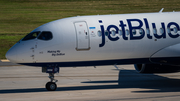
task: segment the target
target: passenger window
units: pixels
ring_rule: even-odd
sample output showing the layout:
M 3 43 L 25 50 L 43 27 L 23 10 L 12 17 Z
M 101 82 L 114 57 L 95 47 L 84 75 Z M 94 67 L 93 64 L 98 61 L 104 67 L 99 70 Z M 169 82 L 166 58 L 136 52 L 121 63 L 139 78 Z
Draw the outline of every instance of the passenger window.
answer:
M 162 28 L 160 28 L 160 33 L 163 34 L 164 33 L 164 29 Z
M 106 29 L 105 34 L 107 37 L 109 34 L 109 33 Z
M 129 31 L 130 30 L 126 29 L 126 35 L 129 35 Z
M 134 35 L 136 34 L 136 30 L 134 28 L 132 31 L 133 36 Z
M 118 32 L 121 37 L 122 33 L 123 35 L 122 30 L 119 30 Z
M 40 31 L 36 32 L 34 32 L 30 33 L 23 38 L 22 41 L 24 41 L 34 39 L 39 35 Z
M 171 33 L 171 30 L 168 26 L 167 31 L 169 33 Z
M 155 27 L 153 30 L 153 34 L 157 34 L 157 29 Z
M 143 29 L 139 29 L 139 34 L 143 34 Z
M 174 27 L 173 29 L 174 33 L 177 33 L 178 31 L 177 27 Z
M 150 34 L 150 30 L 148 29 L 146 29 L 146 33 L 149 34 Z
M 51 40 L 52 38 L 53 37 L 51 32 L 47 31 L 43 31 L 38 38 L 38 39 L 43 40 Z
M 115 30 L 112 30 L 111 32 L 112 36 L 115 36 L 116 34 Z
M 101 31 L 98 31 L 98 36 L 101 37 L 102 35 Z

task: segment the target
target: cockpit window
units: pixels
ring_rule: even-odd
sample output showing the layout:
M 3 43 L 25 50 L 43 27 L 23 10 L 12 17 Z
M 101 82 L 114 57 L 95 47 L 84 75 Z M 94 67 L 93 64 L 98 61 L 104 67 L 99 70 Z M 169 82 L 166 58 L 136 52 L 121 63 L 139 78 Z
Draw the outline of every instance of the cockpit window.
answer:
M 40 31 L 36 32 L 34 32 L 30 33 L 23 38 L 22 41 L 24 41 L 34 39 L 39 35 Z
M 52 38 L 53 37 L 51 32 L 47 31 L 43 31 L 38 38 L 38 39 L 43 40 L 51 40 Z

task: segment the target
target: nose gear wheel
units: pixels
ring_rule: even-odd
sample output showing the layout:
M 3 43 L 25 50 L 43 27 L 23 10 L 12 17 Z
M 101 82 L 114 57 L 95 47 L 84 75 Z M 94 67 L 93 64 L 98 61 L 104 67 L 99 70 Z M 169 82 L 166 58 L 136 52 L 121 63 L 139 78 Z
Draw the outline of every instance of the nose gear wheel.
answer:
M 47 82 L 45 87 L 47 87 L 45 88 L 49 91 L 55 91 L 57 88 L 56 82 L 58 82 L 58 80 L 54 79 L 54 73 L 49 73 L 50 82 Z M 53 83 L 53 81 L 54 81 L 54 82 Z

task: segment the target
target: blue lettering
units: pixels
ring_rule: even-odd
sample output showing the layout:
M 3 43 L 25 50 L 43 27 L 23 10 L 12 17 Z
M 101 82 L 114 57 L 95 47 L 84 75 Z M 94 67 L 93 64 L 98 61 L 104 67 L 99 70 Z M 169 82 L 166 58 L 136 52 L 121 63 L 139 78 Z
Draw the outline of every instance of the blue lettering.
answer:
M 143 22 L 141 20 L 137 19 L 127 19 L 128 24 L 129 26 L 130 36 L 130 40 L 138 40 L 143 38 L 145 34 L 144 30 L 142 28 L 143 32 L 144 33 L 140 34 L 140 36 L 134 36 L 132 32 L 133 29 L 137 30 L 135 29 L 141 29 L 143 25 Z M 132 26 L 132 22 L 131 24 L 132 21 L 138 22 L 139 24 L 139 26 Z
M 101 28 L 102 38 L 102 43 L 98 45 L 100 46 L 98 47 L 103 47 L 105 44 L 105 39 L 104 30 L 104 26 L 102 25 L 99 27 Z M 99 20 L 99 23 L 102 23 L 102 20 Z
M 156 33 L 154 33 L 155 38 L 159 39 L 162 38 L 166 38 L 166 32 L 165 34 L 166 30 L 165 32 L 165 27 L 164 23 L 161 23 L 163 30 L 164 30 L 162 34 L 160 35 L 159 35 Z M 157 31 L 155 23 L 152 23 L 153 29 L 156 29 Z
M 145 30 L 143 28 L 143 24 L 142 20 L 138 19 L 127 19 L 127 23 L 129 28 L 130 35 L 130 39 L 129 40 L 140 40 L 144 38 L 145 34 Z M 156 38 L 159 39 L 164 38 L 165 40 L 166 36 L 166 29 L 165 24 L 166 23 L 162 22 L 161 23 L 160 33 L 157 32 L 156 24 L 154 23 L 152 23 L 153 35 L 150 34 L 150 30 L 149 23 L 147 19 L 147 18 L 142 19 L 144 20 L 145 27 L 148 33 L 147 36 L 148 39 L 152 39 L 154 34 L 155 39 Z M 169 37 L 174 38 L 176 38 L 180 36 L 177 32 L 176 34 L 177 31 L 180 31 L 180 26 L 175 22 L 170 22 L 169 24 L 168 22 L 167 28 L 169 29 L 168 32 Z M 115 30 L 115 34 L 118 34 L 119 29 L 118 26 L 114 25 L 109 25 L 106 30 L 109 32 L 108 36 L 107 36 L 110 41 L 116 41 L 120 39 L 118 36 L 112 37 L 112 33 L 111 30 L 113 29 Z M 127 26 L 123 21 L 123 20 L 118 21 L 120 22 L 119 26 L 122 32 L 121 31 L 122 35 L 122 39 L 124 40 L 128 40 L 128 36 L 127 38 L 126 32 L 126 28 Z M 105 44 L 105 29 L 103 24 L 102 26 L 103 21 L 101 20 L 99 20 L 101 33 L 102 33 L 101 38 L 102 36 L 102 41 L 100 45 L 99 43 L 99 47 L 103 47 Z M 139 33 L 141 34 L 135 35 L 134 35 L 132 31 L 134 30 L 139 30 Z M 173 34 L 170 32 L 174 31 L 175 33 L 175 35 L 173 32 Z M 175 26 L 173 29 L 172 26 Z M 51 53 L 49 50 L 48 53 Z M 132 24 L 135 23 L 135 25 Z
M 123 23 L 123 21 L 120 21 L 120 25 L 119 26 L 121 27 L 122 31 L 122 36 L 124 40 L 128 40 L 128 36 L 127 38 L 126 35 L 125 30 L 126 24 Z
M 176 27 L 179 32 L 179 25 L 178 24 L 174 22 L 170 22 L 167 26 L 169 29 L 171 26 L 172 25 L 176 26 Z M 175 35 L 173 35 L 171 32 L 167 34 L 172 38 L 176 38 L 180 36 L 179 35 L 178 33 Z M 173 29 L 170 30 L 173 31 Z
M 163 31 L 162 35 L 161 36 L 162 38 L 166 38 L 166 31 L 165 28 L 166 30 L 165 25 L 164 23 L 161 23 Z
M 146 28 L 147 29 L 149 30 L 149 26 L 148 21 L 145 17 L 144 20 Z M 152 36 L 149 34 L 151 33 L 147 34 L 147 38 L 150 39 L 152 39 Z
M 118 37 L 112 38 L 110 34 L 111 34 L 111 33 L 110 29 L 113 28 L 114 28 L 116 33 L 118 33 L 119 28 L 117 26 L 113 25 L 109 25 L 107 28 L 107 30 L 109 33 L 108 38 L 110 38 L 108 39 L 112 41 L 116 41 L 120 38 Z

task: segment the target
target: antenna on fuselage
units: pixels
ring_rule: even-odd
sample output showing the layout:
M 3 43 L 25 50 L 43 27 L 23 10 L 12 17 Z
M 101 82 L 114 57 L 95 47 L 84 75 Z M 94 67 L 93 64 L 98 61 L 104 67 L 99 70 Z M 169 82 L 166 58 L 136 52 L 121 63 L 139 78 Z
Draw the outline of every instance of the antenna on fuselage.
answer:
M 160 13 L 162 13 L 164 9 L 163 7 L 159 12 Z

